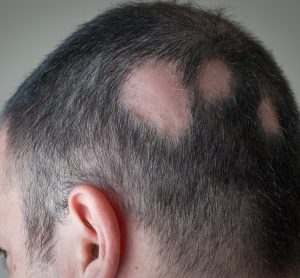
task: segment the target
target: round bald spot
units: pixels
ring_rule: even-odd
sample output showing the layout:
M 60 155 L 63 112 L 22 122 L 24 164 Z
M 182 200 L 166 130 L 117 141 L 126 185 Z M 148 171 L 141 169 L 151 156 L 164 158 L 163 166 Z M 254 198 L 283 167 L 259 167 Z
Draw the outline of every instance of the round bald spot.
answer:
M 147 62 L 134 70 L 124 85 L 122 99 L 123 104 L 131 110 L 136 118 L 144 120 L 161 132 L 173 136 L 180 135 L 189 125 L 188 99 L 186 90 L 179 84 L 176 72 L 176 68 L 175 64 L 169 63 L 151 62 Z
M 258 107 L 257 113 L 259 118 L 261 122 L 262 127 L 266 133 L 279 133 L 281 129 L 280 123 L 279 122 L 277 113 L 276 108 L 271 99 L 269 96 L 267 96 L 263 98 Z
M 211 102 L 217 99 L 225 98 L 229 96 L 230 90 L 231 72 L 229 68 L 222 60 L 218 59 L 212 59 L 200 70 L 199 81 L 199 86 L 203 94 L 203 98 Z

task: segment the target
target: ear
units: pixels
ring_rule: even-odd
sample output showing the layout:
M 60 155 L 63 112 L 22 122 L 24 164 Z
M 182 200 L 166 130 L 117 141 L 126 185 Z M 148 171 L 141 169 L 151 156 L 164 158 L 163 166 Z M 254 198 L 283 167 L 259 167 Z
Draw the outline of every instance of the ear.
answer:
M 68 201 L 70 214 L 71 218 L 74 223 L 73 228 L 77 229 L 76 233 L 77 235 L 77 252 L 79 252 L 78 261 L 74 263 L 79 263 L 81 271 L 83 277 L 88 278 L 103 277 L 107 278 L 114 277 L 119 267 L 120 251 L 120 229 L 114 209 L 105 194 L 99 189 L 90 185 L 78 185 L 70 193 Z

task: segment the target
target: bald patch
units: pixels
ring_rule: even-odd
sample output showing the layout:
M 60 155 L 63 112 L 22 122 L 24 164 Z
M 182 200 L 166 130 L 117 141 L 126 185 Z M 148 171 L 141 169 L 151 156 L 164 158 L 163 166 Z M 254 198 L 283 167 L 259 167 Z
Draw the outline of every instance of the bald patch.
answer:
M 188 107 L 188 101 L 187 92 L 179 82 L 176 70 L 176 65 L 172 63 L 155 62 L 150 61 L 134 69 L 132 73 L 126 82 L 123 88 L 122 103 L 133 112 L 134 116 L 147 122 L 161 133 L 176 137 L 180 135 L 189 127 L 190 113 Z
M 229 96 L 230 92 L 231 71 L 227 65 L 221 60 L 216 58 L 211 60 L 205 65 L 203 67 L 200 71 L 198 84 L 203 95 L 203 98 L 209 102 L 213 102 L 216 100 L 225 98 Z
M 264 130 L 267 134 L 274 133 L 279 133 L 281 129 L 277 113 L 276 108 L 271 99 L 269 96 L 264 96 L 260 103 L 258 107 L 257 113 L 259 118 L 261 122 L 261 125 Z

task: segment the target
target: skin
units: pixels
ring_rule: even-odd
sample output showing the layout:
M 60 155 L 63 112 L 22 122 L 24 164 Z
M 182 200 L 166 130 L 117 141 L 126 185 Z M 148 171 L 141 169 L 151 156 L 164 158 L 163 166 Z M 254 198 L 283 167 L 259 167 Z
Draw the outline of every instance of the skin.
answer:
M 6 136 L 5 131 L 3 128 L 0 132 L 0 181 L 1 179 L 0 188 L 0 222 L 0 247 L 7 252 L 7 257 L 5 263 L 10 275 L 9 278 L 20 277 L 34 277 L 32 271 L 36 272 L 36 277 L 42 273 L 33 265 L 31 269 L 27 268 L 26 263 L 27 259 L 25 243 L 24 225 L 21 210 L 21 203 L 18 191 L 15 186 L 10 185 L 5 173 L 6 159 L 5 153 L 6 145 Z M 48 271 L 48 270 L 42 272 L 46 275 L 43 277 L 48 277 Z
M 69 212 L 63 223 L 56 223 L 55 234 L 54 262 L 47 265 L 41 264 L 38 260 L 29 265 L 25 244 L 26 239 L 21 207 L 22 202 L 17 184 L 10 184 L 5 174 L 6 158 L 6 131 L 3 127 L 0 131 L 0 247 L 7 252 L 8 256 L 6 262 L 11 278 L 48 277 L 83 277 L 87 278 L 102 277 L 108 278 L 113 277 L 168 277 L 167 270 L 160 267 L 163 263 L 159 261 L 154 242 L 146 231 L 138 227 L 133 220 L 128 217 L 121 217 L 117 207 L 112 204 L 104 193 L 97 188 L 84 184 L 77 185 L 68 196 Z M 171 64 L 165 65 L 150 63 L 142 66 L 133 72 L 123 89 L 122 103 L 138 118 L 142 119 L 152 125 L 165 135 L 175 137 L 179 136 L 190 127 L 190 114 L 188 110 L 187 92 L 180 85 L 175 74 L 175 66 Z M 228 97 L 229 93 L 230 71 L 222 61 L 213 60 L 200 73 L 199 79 L 202 86 L 202 93 L 206 93 L 207 100 L 210 102 L 218 98 Z M 278 132 L 280 128 L 276 114 L 276 110 L 270 99 L 265 98 L 258 109 L 258 115 L 266 132 Z
M 89 278 L 100 277 L 108 278 L 113 277 L 159 277 L 157 270 L 159 265 L 155 248 L 150 244 L 149 237 L 146 232 L 129 219 L 121 219 L 120 214 L 99 189 L 85 184 L 80 184 L 73 189 L 69 197 L 69 212 L 63 224 L 57 224 L 55 237 L 56 243 L 54 250 L 54 262 L 48 265 L 42 264 L 38 261 L 29 264 L 26 252 L 26 237 L 24 231 L 24 225 L 21 208 L 22 203 L 17 186 L 9 184 L 5 174 L 5 165 L 6 133 L 3 128 L 0 133 L 0 247 L 7 252 L 6 263 L 10 278 L 61 277 L 70 277 L 74 278 L 81 277 Z
M 227 65 L 222 61 L 218 59 L 213 59 L 208 62 L 200 72 L 198 80 L 199 86 L 204 97 L 208 102 L 212 102 L 217 99 L 220 99 L 228 97 L 230 92 L 231 72 Z
M 259 118 L 261 119 L 261 123 L 262 127 L 267 134 L 278 134 L 281 132 L 281 128 L 277 114 L 276 108 L 271 99 L 269 96 L 265 96 L 262 100 L 258 108 L 258 109 L 257 113 Z
M 122 99 L 123 105 L 133 112 L 134 116 L 138 119 L 146 121 L 149 125 L 154 127 L 162 134 L 175 138 L 186 132 L 186 131 L 190 126 L 190 115 L 187 95 L 188 91 L 179 83 L 176 71 L 176 66 L 173 62 L 165 63 L 154 61 L 148 61 L 140 66 L 132 72 L 131 76 L 125 84 L 123 91 Z

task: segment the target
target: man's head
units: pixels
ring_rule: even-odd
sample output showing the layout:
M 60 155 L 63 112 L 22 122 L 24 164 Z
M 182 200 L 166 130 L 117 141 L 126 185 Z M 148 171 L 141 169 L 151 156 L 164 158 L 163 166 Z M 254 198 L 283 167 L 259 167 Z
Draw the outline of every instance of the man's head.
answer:
M 296 277 L 300 260 L 299 232 L 300 228 L 299 170 L 300 144 L 299 115 L 293 94 L 272 56 L 250 35 L 219 12 L 204 11 L 199 8 L 169 3 L 125 5 L 108 11 L 82 26 L 59 46 L 27 79 L 8 102 L 2 115 L 1 143 L 1 214 L 0 247 L 8 251 L 8 262 L 11 273 L 17 277 L 115 277 Z

